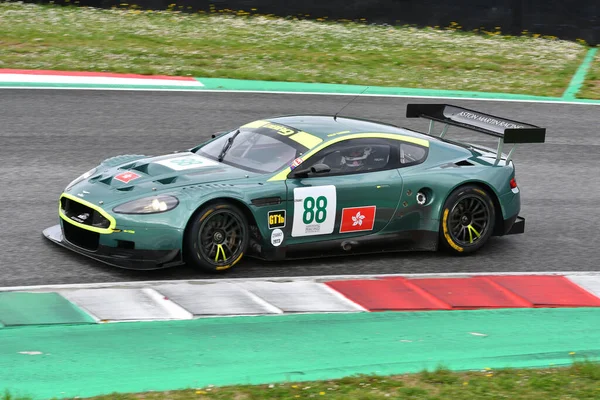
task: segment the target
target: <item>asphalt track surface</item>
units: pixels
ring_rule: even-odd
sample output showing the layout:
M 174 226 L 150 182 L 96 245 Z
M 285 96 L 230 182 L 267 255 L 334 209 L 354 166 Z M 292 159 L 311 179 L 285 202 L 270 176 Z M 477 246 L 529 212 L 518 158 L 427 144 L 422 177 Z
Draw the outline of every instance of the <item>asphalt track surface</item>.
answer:
M 471 272 L 598 271 L 600 267 L 599 203 L 600 195 L 600 107 L 595 105 L 544 104 L 515 102 L 455 101 L 451 103 L 547 127 L 546 144 L 522 145 L 516 151 L 517 178 L 522 194 L 522 214 L 526 219 L 526 234 L 492 239 L 479 253 L 468 257 L 455 257 L 437 253 L 403 253 L 267 263 L 246 259 L 224 275 L 208 276 L 187 266 L 157 271 L 128 271 L 110 267 L 70 252 L 46 241 L 40 233 L 44 228 L 57 223 L 57 199 L 68 182 L 110 156 L 129 153 L 156 155 L 192 147 L 215 132 L 233 128 L 249 121 L 274 115 L 300 113 L 335 113 L 352 98 L 348 96 L 232 93 L 103 91 L 83 90 L 18 90 L 0 89 L 0 282 L 0 286 L 81 283 L 170 279 L 261 277 L 354 274 Z M 361 97 L 346 107 L 341 115 L 369 118 L 409 127 L 426 129 L 427 122 L 403 118 L 407 102 L 441 102 L 431 99 Z M 483 144 L 496 145 L 487 136 L 470 136 Z

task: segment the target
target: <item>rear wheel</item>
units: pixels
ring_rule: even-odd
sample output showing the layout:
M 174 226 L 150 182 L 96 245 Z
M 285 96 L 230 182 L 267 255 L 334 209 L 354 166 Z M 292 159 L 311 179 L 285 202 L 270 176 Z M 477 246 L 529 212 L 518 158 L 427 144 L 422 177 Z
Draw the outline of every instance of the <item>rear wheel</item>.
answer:
M 199 210 L 194 216 L 186 244 L 188 257 L 188 262 L 208 272 L 220 272 L 228 269 L 240 261 L 248 245 L 249 230 L 247 220 L 243 213 L 234 205 L 224 202 L 209 205 Z
M 476 186 L 469 185 L 458 188 L 450 194 L 443 207 L 440 230 L 440 243 L 445 250 L 457 254 L 469 254 L 481 248 L 487 241 L 493 232 L 495 217 L 495 211 L 493 201 L 488 193 Z

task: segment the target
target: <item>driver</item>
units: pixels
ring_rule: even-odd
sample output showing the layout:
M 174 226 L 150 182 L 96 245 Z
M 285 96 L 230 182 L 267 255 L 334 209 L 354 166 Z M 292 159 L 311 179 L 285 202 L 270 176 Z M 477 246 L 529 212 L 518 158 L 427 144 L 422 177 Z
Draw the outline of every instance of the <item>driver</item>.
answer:
M 371 147 L 359 146 L 361 147 L 354 147 L 342 151 L 340 164 L 342 170 L 347 171 L 360 171 L 366 168 L 367 164 L 367 159 L 373 151 Z

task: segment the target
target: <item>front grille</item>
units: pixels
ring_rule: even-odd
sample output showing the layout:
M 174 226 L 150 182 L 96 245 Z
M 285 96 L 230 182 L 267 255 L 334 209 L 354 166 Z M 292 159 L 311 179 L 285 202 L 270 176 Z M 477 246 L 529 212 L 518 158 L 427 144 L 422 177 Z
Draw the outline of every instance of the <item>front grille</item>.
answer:
M 64 221 L 62 225 L 65 239 L 69 242 L 77 246 L 91 251 L 97 251 L 99 244 L 100 233 L 89 231 Z
M 99 228 L 108 228 L 110 225 L 110 221 L 97 211 L 83 204 L 65 197 L 61 198 L 61 207 L 66 217 L 78 223 L 89 226 Z

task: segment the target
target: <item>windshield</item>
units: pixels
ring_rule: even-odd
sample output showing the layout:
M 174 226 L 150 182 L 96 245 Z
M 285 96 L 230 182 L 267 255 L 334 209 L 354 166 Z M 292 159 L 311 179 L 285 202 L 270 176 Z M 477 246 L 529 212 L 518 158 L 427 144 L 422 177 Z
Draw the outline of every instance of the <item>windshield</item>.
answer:
M 270 173 L 275 172 L 291 164 L 293 160 L 301 155 L 307 149 L 283 136 L 279 137 L 266 135 L 261 133 L 257 133 L 255 130 L 242 128 L 231 144 L 221 162 L 240 168 L 261 173 Z M 237 129 L 221 136 L 197 150 L 197 154 L 205 156 L 212 159 L 217 160 L 223 149 L 228 139 L 233 137 L 237 133 Z

